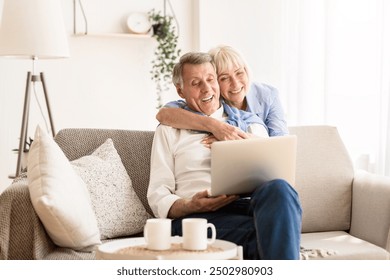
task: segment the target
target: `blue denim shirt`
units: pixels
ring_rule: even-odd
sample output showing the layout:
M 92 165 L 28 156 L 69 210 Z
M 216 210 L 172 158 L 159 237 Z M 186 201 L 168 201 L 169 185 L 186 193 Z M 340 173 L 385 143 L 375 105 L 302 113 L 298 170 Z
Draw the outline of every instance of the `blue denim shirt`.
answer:
M 270 137 L 275 136 L 280 136 L 288 134 L 288 130 L 284 116 L 284 112 L 279 98 L 277 89 L 271 86 L 264 84 L 252 83 L 250 89 L 250 90 L 246 96 L 248 106 L 247 107 L 247 111 L 256 114 L 260 119 L 264 123 L 260 123 L 267 128 Z M 184 108 L 186 104 L 184 100 L 179 100 L 175 101 L 172 101 L 166 104 L 164 107 L 178 108 Z
M 268 129 L 269 136 L 280 136 L 289 134 L 285 118 L 284 113 L 279 97 L 278 90 L 270 85 L 258 83 L 252 83 L 249 91 L 246 97 L 248 106 L 246 111 L 254 113 L 258 116 L 263 120 L 265 125 Z

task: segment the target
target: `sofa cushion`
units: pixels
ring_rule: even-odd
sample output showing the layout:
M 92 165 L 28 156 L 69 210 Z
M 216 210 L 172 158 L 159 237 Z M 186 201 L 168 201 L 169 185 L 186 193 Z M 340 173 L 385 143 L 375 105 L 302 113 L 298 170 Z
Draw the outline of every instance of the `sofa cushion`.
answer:
M 308 233 L 302 234 L 301 241 L 301 246 L 308 252 L 302 256 L 306 259 L 316 259 L 339 260 L 390 260 L 390 253 L 385 250 L 385 249 L 363 240 L 355 237 L 343 231 L 330 231 L 328 232 L 324 232 Z
M 352 190 L 352 183 L 354 175 L 353 166 L 347 151 L 339 135 L 337 128 L 329 126 L 302 126 L 298 127 L 289 127 L 290 133 L 297 135 L 297 149 L 296 182 L 295 187 L 300 197 L 303 213 L 302 232 L 327 231 L 347 230 L 350 228 L 351 216 Z
M 86 184 L 90 193 L 93 208 L 95 212 L 102 239 L 112 238 L 122 236 L 127 236 L 142 232 L 145 223 L 149 216 L 134 190 L 132 186 L 132 182 L 114 146 L 112 139 L 109 138 L 99 147 L 92 154 L 73 161 L 72 164 L 76 171 Z
M 33 206 L 44 226 L 47 232 L 55 244 L 62 247 L 67 247 L 72 249 L 89 251 L 93 249 L 94 245 L 100 244 L 100 235 L 95 215 L 92 208 L 88 190 L 84 182 L 76 173 L 62 151 L 48 134 L 39 127 L 37 127 L 34 140 L 29 153 L 28 166 L 28 178 L 30 195 Z

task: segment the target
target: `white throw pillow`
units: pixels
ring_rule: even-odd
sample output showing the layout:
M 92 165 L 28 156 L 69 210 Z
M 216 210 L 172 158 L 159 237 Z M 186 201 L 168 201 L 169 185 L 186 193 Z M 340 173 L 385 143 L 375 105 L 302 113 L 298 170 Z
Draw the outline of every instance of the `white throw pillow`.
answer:
M 62 151 L 50 136 L 38 126 L 36 130 L 34 140 L 29 153 L 27 178 L 28 177 L 30 195 L 33 206 L 53 242 L 59 246 L 85 251 L 89 251 L 93 250 L 95 245 L 101 244 L 99 231 L 95 214 L 92 208 L 88 190 L 82 179 L 76 174 L 69 161 Z
M 100 147 L 95 150 L 92 154 L 73 161 L 72 164 L 79 175 L 85 182 L 89 190 L 93 208 L 97 218 L 98 225 L 102 239 L 112 238 L 122 236 L 127 236 L 142 232 L 146 221 L 150 216 L 132 187 L 132 182 L 111 139 L 107 139 Z

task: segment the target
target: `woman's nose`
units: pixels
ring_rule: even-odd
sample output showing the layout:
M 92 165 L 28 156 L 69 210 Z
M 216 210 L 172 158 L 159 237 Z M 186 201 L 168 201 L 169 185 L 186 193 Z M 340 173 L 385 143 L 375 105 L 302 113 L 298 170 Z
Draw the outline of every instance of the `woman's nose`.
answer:
M 238 83 L 239 85 L 239 80 L 237 78 L 233 77 L 231 79 L 231 84 L 233 88 L 237 87 Z

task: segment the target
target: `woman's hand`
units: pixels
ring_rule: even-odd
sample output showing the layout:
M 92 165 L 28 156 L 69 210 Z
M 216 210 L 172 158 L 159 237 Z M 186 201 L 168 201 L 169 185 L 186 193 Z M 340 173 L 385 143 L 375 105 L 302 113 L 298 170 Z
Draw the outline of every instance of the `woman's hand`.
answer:
M 246 133 L 239 128 L 231 125 L 227 123 L 218 121 L 219 122 L 215 122 L 211 132 L 216 139 L 220 141 L 232 140 L 247 139 L 248 137 L 247 133 Z
M 237 127 L 230 125 L 226 123 L 220 122 L 220 124 L 213 129 L 213 134 L 207 136 L 203 138 L 201 142 L 205 147 L 210 148 L 211 148 L 211 144 L 215 142 L 216 141 L 237 140 L 250 138 L 253 137 L 249 134 L 244 132 L 240 129 Z

